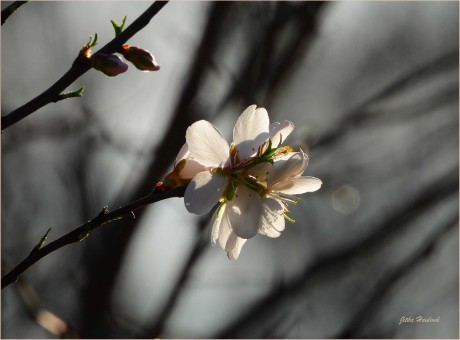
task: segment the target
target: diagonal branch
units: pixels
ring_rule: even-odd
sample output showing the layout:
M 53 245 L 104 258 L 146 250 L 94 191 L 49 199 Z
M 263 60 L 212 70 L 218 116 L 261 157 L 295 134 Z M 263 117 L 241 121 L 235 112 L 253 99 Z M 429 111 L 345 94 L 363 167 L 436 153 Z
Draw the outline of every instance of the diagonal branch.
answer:
M 74 61 L 71 67 L 60 79 L 44 92 L 22 106 L 13 111 L 7 115 L 2 117 L 1 121 L 2 129 L 3 130 L 23 119 L 32 113 L 46 105 L 57 100 L 59 95 L 70 85 L 81 76 L 88 71 L 91 67 L 88 59 L 80 54 Z M 122 45 L 139 31 L 145 27 L 150 21 L 167 3 L 167 1 L 156 1 L 128 27 L 121 33 L 97 52 L 108 54 L 114 53 L 118 51 Z
M 35 246 L 27 257 L 18 265 L 1 279 L 2 289 L 18 279 L 18 276 L 35 263 L 50 253 L 55 251 L 69 244 L 78 242 L 84 240 L 89 234 L 93 230 L 102 225 L 112 221 L 120 219 L 128 215 L 132 215 L 134 210 L 138 209 L 147 205 L 172 197 L 183 197 L 185 190 L 185 186 L 165 191 L 158 190 L 154 190 L 148 195 L 109 213 L 107 207 L 103 208 L 99 214 L 93 219 L 88 221 L 77 228 L 45 246 L 41 247 L 41 242 Z

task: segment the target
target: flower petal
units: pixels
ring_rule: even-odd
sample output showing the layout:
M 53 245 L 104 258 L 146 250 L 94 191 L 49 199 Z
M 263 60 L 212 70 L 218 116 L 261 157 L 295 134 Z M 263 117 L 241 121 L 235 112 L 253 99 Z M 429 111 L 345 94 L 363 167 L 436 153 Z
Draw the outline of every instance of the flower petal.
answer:
M 279 237 L 281 233 L 285 228 L 284 211 L 284 206 L 279 200 L 269 197 L 263 198 L 263 211 L 261 220 L 259 228 L 259 233 L 266 236 L 274 238 Z
M 217 208 L 213 215 L 211 222 L 212 229 L 211 232 L 211 245 L 215 245 L 217 240 L 219 237 L 220 227 L 222 222 L 222 218 L 225 217 L 225 219 L 227 219 L 227 215 L 225 214 L 226 210 L 226 205 L 224 202 L 222 205 Z
M 176 167 L 178 163 L 182 160 L 186 161 L 184 168 L 179 172 L 180 178 L 187 179 L 191 179 L 198 173 L 203 171 L 208 170 L 208 168 L 199 163 L 194 159 L 189 150 L 187 143 L 185 143 L 179 152 L 176 158 L 174 165 Z
M 197 174 L 188 185 L 184 195 L 184 202 L 186 207 L 189 212 L 200 215 L 209 212 L 213 206 L 217 204 L 227 185 L 228 179 L 225 177 L 208 171 L 204 171 Z
M 273 147 L 280 145 L 280 142 L 284 142 L 286 139 L 294 129 L 295 127 L 293 123 L 289 121 L 286 120 L 282 122 L 281 123 L 277 122 L 270 124 L 269 129 L 269 138 L 271 139 Z
M 257 151 L 259 146 L 265 142 L 268 138 L 269 126 L 269 119 L 267 111 L 263 108 L 256 109 L 256 105 L 251 105 L 240 115 L 233 129 L 233 140 L 239 152 L 239 156 L 242 161 L 254 155 Z
M 242 238 L 238 237 L 235 232 L 233 232 L 229 235 L 225 248 L 226 252 L 227 250 L 227 255 L 230 260 L 235 260 L 238 258 L 241 251 L 242 246 L 244 245 L 247 240 Z
M 287 179 L 275 184 L 271 189 L 274 191 L 292 195 L 305 193 L 308 192 L 313 192 L 318 190 L 322 186 L 322 181 L 317 178 L 308 176 L 300 176 L 302 177 L 291 178 Z
M 267 180 L 267 174 L 273 166 L 271 163 L 265 162 L 267 163 L 260 163 L 249 169 L 248 173 L 252 176 L 253 176 L 258 180 L 264 182 L 268 181 Z
M 277 183 L 289 178 L 297 177 L 303 173 L 306 168 L 308 164 L 308 156 L 301 150 L 300 152 L 296 152 L 290 153 L 276 160 L 273 166 L 269 171 L 267 182 L 268 187 L 270 188 Z
M 184 143 L 176 157 L 174 165 L 176 166 L 182 159 L 185 159 L 190 156 L 190 152 L 187 143 Z
M 216 167 L 223 166 L 229 159 L 229 146 L 226 140 L 218 130 L 209 122 L 204 120 L 200 120 L 188 127 L 186 131 L 186 141 L 190 151 L 195 160 L 201 164 L 208 167 Z
M 226 250 L 226 245 L 231 233 L 233 232 L 230 225 L 228 215 L 228 209 L 226 209 L 225 213 L 222 215 L 221 222 L 219 230 L 219 234 L 218 238 L 219 242 L 220 245 L 223 250 Z
M 249 189 L 242 185 L 240 185 L 236 191 L 233 200 L 228 202 L 228 215 L 230 224 L 232 229 L 239 237 L 247 239 L 256 235 L 258 230 L 262 211 L 262 200 L 258 193 Z

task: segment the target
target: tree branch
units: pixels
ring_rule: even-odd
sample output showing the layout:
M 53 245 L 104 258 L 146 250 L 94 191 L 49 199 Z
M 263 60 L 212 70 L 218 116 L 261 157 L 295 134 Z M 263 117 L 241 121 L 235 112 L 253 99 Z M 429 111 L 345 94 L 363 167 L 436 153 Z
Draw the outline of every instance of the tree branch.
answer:
M 9 6 L 3 10 L 2 9 L 1 16 L 1 25 L 3 25 L 6 21 L 17 9 L 29 1 L 15 1 Z
M 18 279 L 18 276 L 35 263 L 50 253 L 55 251 L 69 244 L 78 242 L 88 237 L 91 231 L 104 224 L 122 218 L 127 215 L 132 215 L 133 211 L 140 208 L 158 201 L 173 197 L 183 197 L 186 186 L 164 191 L 154 190 L 148 195 L 111 212 L 105 206 L 101 211 L 94 219 L 88 221 L 72 231 L 43 247 L 37 246 L 33 248 L 29 255 L 18 265 L 12 269 L 9 273 L 4 276 L 1 281 L 2 289 Z
M 70 69 L 54 84 L 44 92 L 27 103 L 1 118 L 2 131 L 3 130 L 14 124 L 46 105 L 59 99 L 59 95 L 78 78 L 88 71 L 91 67 L 88 59 L 80 54 L 74 61 Z M 117 52 L 125 42 L 146 26 L 150 21 L 167 3 L 167 1 L 156 1 L 140 16 L 129 26 L 121 33 L 103 47 L 97 52 L 108 54 Z

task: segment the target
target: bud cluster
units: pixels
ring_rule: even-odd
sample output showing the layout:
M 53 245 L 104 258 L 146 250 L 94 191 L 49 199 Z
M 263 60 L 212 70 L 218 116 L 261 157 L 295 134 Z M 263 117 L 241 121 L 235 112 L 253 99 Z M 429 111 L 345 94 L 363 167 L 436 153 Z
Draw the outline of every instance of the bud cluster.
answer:
M 106 54 L 98 52 L 93 55 L 91 53 L 91 48 L 97 44 L 97 34 L 95 34 L 95 38 L 90 37 L 89 42 L 84 46 L 80 52 L 80 55 L 86 58 L 90 61 L 92 67 L 108 76 L 116 76 L 127 71 L 128 65 L 121 57 L 115 54 Z M 154 56 L 147 50 L 134 46 L 130 46 L 125 44 L 118 51 L 126 60 L 130 62 L 138 69 L 144 72 L 154 71 L 158 71 L 160 67 L 155 60 Z M 115 31 L 115 37 L 122 32 L 126 17 L 126 15 L 123 19 L 121 24 L 111 21 Z

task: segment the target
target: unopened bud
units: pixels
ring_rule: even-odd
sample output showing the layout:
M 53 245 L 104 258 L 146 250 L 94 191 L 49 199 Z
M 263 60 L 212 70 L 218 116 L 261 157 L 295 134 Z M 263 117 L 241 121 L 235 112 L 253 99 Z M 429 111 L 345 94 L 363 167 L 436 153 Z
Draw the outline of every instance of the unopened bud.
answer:
M 200 172 L 210 170 L 206 167 L 197 162 L 192 156 L 190 152 L 187 144 L 185 143 L 182 147 L 177 156 L 175 161 L 173 170 L 163 179 L 162 186 L 165 188 L 174 188 L 186 185 Z
M 92 67 L 97 70 L 102 72 L 108 76 L 115 76 L 119 74 L 123 73 L 128 70 L 128 65 L 119 57 L 117 55 L 111 54 L 110 55 L 101 53 L 96 53 L 90 57 Z
M 156 62 L 153 56 L 149 51 L 134 46 L 124 45 L 123 44 L 121 52 L 125 58 L 129 61 L 137 68 L 142 71 L 157 71 L 161 68 Z

